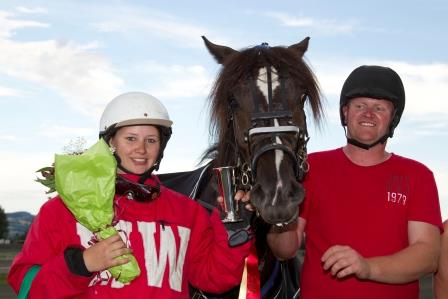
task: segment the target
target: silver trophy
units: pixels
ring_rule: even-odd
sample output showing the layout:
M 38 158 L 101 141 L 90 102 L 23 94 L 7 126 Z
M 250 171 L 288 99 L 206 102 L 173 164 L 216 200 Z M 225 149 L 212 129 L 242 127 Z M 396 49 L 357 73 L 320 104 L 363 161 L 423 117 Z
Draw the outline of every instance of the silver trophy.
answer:
M 221 197 L 223 197 L 223 206 L 224 218 L 221 220 L 225 223 L 236 222 L 242 221 L 238 214 L 238 207 L 237 203 L 234 198 L 235 192 L 234 172 L 234 168 L 230 166 L 225 167 L 219 167 L 213 169 L 216 175 L 217 179 L 218 190 Z

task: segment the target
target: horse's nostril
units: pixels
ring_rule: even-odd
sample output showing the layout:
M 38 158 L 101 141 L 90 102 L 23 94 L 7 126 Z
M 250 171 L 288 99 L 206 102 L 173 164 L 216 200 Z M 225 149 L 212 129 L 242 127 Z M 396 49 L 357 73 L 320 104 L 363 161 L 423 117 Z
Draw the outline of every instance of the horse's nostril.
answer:
M 296 203 L 300 203 L 303 199 L 305 194 L 303 186 L 299 183 L 292 181 L 291 184 L 286 186 L 283 191 L 283 195 L 286 201 L 291 201 Z
M 303 189 L 290 189 L 286 194 L 286 199 L 297 204 L 301 203 L 303 201 L 304 197 L 304 193 Z
M 250 200 L 253 205 L 258 209 L 260 208 L 260 202 L 262 202 L 264 197 L 264 193 L 260 184 L 256 184 L 251 190 Z

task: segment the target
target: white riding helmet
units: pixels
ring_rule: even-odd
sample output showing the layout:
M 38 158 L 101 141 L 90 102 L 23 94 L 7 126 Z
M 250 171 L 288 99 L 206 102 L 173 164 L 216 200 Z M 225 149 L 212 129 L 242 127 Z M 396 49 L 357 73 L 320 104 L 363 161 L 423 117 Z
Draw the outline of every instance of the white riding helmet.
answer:
M 128 92 L 114 98 L 106 107 L 101 117 L 99 131 L 101 137 L 113 130 L 117 129 L 124 126 L 135 125 L 155 125 L 170 128 L 172 124 L 167 111 L 163 104 L 156 98 L 148 94 L 141 92 Z

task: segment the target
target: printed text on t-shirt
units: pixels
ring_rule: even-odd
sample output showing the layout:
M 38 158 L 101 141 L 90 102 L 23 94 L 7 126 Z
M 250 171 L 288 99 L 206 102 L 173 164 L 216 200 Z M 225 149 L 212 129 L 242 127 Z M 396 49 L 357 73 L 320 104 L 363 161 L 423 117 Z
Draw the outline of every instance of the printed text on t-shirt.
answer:
M 399 204 L 406 205 L 406 200 L 407 198 L 405 194 L 394 192 L 387 192 L 387 201 L 391 203 L 394 203 Z

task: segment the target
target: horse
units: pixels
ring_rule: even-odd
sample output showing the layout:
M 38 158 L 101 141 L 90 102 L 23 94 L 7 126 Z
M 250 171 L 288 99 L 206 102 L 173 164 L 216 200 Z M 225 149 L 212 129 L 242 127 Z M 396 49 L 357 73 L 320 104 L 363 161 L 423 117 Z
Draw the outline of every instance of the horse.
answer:
M 241 227 L 248 227 L 245 241 L 251 237 L 250 230 L 254 234 L 260 274 L 260 298 L 297 298 L 299 288 L 298 279 L 300 265 L 297 257 L 288 261 L 280 262 L 273 256 L 267 245 L 266 235 L 272 225 L 283 226 L 297 219 L 299 206 L 305 194 L 302 182 L 308 170 L 307 151 L 308 134 L 305 105 L 310 108 L 315 122 L 319 123 L 323 113 L 319 87 L 314 74 L 304 59 L 304 53 L 308 50 L 309 36 L 300 42 L 287 47 L 281 46 L 270 47 L 267 43 L 239 50 L 235 50 L 227 46 L 214 44 L 203 36 L 204 43 L 209 52 L 221 67 L 209 96 L 211 135 L 214 139 L 213 145 L 207 150 L 205 157 L 211 161 L 195 171 L 172 174 L 163 174 L 159 177 L 167 186 L 186 194 L 202 203 L 205 207 L 211 209 L 217 206 L 218 185 L 212 170 L 231 166 L 234 191 L 242 189 L 250 192 L 250 200 L 257 212 L 251 213 L 241 207 L 239 211 L 244 221 L 225 225 L 230 232 L 240 231 Z M 238 298 L 238 288 L 220 296 L 220 298 Z M 213 298 L 199 291 L 193 291 L 193 298 Z

